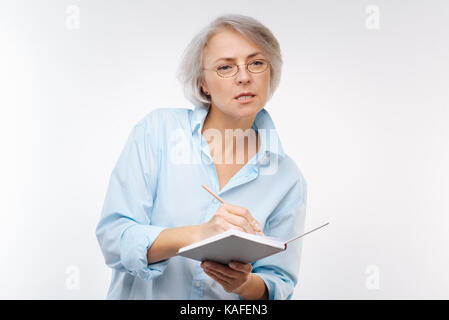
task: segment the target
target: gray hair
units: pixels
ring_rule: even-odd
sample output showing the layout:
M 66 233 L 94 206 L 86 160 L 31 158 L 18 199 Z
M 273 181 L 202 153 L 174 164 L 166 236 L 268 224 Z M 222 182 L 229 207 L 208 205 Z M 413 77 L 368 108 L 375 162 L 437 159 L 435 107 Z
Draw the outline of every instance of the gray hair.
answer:
M 201 86 L 203 77 L 202 63 L 203 57 L 203 50 L 211 37 L 225 28 L 230 28 L 238 32 L 258 46 L 270 62 L 270 90 L 268 100 L 272 97 L 280 82 L 282 65 L 282 58 L 279 44 L 277 40 L 270 30 L 254 18 L 247 16 L 235 14 L 227 14 L 218 17 L 207 26 L 201 30 L 191 41 L 185 50 L 176 76 L 183 86 L 185 97 L 195 106 L 203 106 L 208 108 L 211 102 L 210 97 L 204 93 Z

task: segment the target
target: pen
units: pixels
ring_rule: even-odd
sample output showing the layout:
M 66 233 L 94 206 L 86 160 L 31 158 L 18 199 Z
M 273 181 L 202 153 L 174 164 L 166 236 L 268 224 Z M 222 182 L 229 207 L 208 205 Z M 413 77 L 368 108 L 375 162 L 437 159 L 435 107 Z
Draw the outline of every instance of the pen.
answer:
M 225 203 L 225 201 L 211 190 L 210 188 L 203 184 L 202 187 L 205 189 L 219 201 L 223 204 Z
M 202 187 L 207 191 L 219 201 L 223 204 L 225 204 L 225 201 L 214 192 L 208 187 L 206 185 L 202 184 Z M 257 221 L 256 223 L 255 220 L 252 224 L 255 228 L 257 224 L 258 225 L 259 225 Z M 259 231 L 258 234 L 263 235 L 264 235 L 263 232 Z M 260 228 L 259 229 L 260 231 Z

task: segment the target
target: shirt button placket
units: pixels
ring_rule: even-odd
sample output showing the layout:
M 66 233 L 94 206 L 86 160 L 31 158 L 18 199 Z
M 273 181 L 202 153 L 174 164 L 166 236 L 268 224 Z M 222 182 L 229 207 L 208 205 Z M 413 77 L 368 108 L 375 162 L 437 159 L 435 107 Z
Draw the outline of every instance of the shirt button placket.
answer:
M 202 299 L 203 295 L 203 292 L 202 281 L 197 280 L 195 281 L 194 282 L 194 290 L 195 294 L 194 295 L 194 299 Z

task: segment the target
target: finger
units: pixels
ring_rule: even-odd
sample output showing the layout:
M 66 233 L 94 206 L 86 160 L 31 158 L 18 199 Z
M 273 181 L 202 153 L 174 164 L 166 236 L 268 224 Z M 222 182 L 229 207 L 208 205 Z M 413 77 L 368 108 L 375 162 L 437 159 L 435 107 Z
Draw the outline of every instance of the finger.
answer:
M 261 226 L 259 222 L 253 217 L 252 216 L 247 209 L 239 206 L 237 206 L 226 202 L 221 205 L 225 208 L 225 209 L 232 213 L 239 215 L 247 219 L 248 223 L 253 227 L 254 231 L 261 231 Z
M 225 230 L 234 229 L 242 232 L 246 232 L 247 231 L 243 228 L 237 225 L 232 224 L 226 221 L 227 225 L 227 229 Z
M 237 226 L 243 229 L 243 231 L 249 233 L 254 234 L 256 233 L 252 225 L 249 224 L 247 220 L 243 217 L 232 213 L 228 213 L 230 214 L 223 215 L 224 219 L 229 223 L 235 226 Z
M 215 222 L 219 228 L 222 232 L 226 231 L 230 229 L 234 229 L 243 232 L 247 232 L 244 228 L 239 225 L 235 224 L 234 224 L 230 221 L 231 219 L 227 216 L 229 216 L 233 215 L 227 212 L 221 212 L 214 215 Z
M 213 274 L 209 272 L 208 271 L 207 275 L 222 286 L 225 291 L 229 292 L 233 289 L 232 288 L 231 284 L 225 281 L 220 279 L 220 278 Z
M 229 267 L 226 265 L 221 265 L 221 264 L 209 261 L 205 261 L 201 266 L 204 270 L 211 271 L 218 273 L 222 275 L 228 279 L 232 279 L 236 278 L 241 277 L 241 272 L 233 269 Z
M 252 265 L 250 264 L 245 264 L 233 261 L 228 264 L 230 268 L 231 268 L 238 271 L 246 273 L 250 273 L 252 270 Z
M 231 284 L 232 279 L 229 278 L 218 272 L 212 271 L 214 270 L 205 270 L 205 273 L 213 278 L 217 281 L 225 285 L 226 285 L 230 286 Z

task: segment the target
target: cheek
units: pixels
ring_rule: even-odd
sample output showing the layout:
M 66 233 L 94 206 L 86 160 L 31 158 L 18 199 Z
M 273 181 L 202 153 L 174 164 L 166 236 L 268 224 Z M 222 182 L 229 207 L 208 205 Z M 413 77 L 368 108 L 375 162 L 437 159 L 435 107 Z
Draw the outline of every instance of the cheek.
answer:
M 215 100 L 229 100 L 230 96 L 232 98 L 233 91 L 233 86 L 232 82 L 224 81 L 215 81 L 213 82 L 214 96 Z
M 259 87 L 264 94 L 267 95 L 269 94 L 270 86 L 270 78 L 269 74 L 268 74 L 261 78 L 259 83 Z
M 265 78 L 266 83 L 266 87 L 269 89 L 270 88 L 270 84 L 271 74 L 270 72 L 267 72 L 266 79 Z

